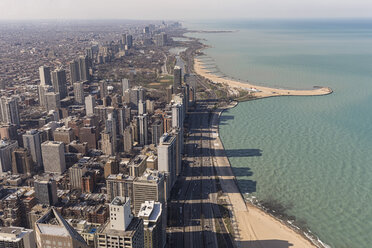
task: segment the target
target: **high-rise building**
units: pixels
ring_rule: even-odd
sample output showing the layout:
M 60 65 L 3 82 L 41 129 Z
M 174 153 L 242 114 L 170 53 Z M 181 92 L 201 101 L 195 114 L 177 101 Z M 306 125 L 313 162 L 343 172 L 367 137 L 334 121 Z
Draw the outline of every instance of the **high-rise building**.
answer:
M 177 139 L 176 135 L 165 133 L 165 135 L 164 133 L 160 139 L 160 141 L 158 147 L 158 170 L 165 173 L 167 186 L 167 197 L 169 197 L 169 194 L 170 190 L 173 186 L 176 180 L 177 152 Z
M 159 34 L 158 33 L 155 37 L 155 39 L 156 45 L 161 47 L 162 46 L 166 46 L 167 44 L 167 34 L 163 33 Z
M 129 79 L 125 78 L 123 78 L 122 81 L 122 93 L 123 97 L 125 95 L 125 91 L 131 88 L 130 85 Z
M 172 107 L 172 127 L 175 128 L 179 128 L 183 127 L 182 111 L 181 105 L 179 104 L 173 104 Z
M 107 84 L 106 81 L 102 80 L 99 82 L 100 98 L 103 99 L 107 96 L 108 96 Z
M 16 148 L 12 153 L 12 173 L 15 174 L 25 174 L 29 176 L 34 172 L 33 163 L 32 158 L 29 152 L 26 148 Z
M 112 135 L 112 140 L 113 152 L 116 152 L 117 148 L 117 124 L 115 116 L 114 118 L 114 113 L 109 113 L 106 120 L 106 123 L 105 127 L 106 131 L 107 132 Z
M 149 201 L 145 201 L 141 206 L 140 210 L 137 216 L 142 219 L 144 223 L 144 248 L 163 248 L 166 242 L 165 237 L 165 227 L 163 224 L 163 211 L 161 202 Z
M 60 106 L 60 93 L 52 92 L 46 92 L 45 94 L 45 98 L 46 106 L 45 106 L 48 112 L 52 110 L 59 111 Z
M 106 179 L 106 184 L 108 200 L 111 202 L 114 198 L 118 196 L 123 197 L 128 197 L 133 200 L 133 183 L 134 177 L 128 176 L 130 175 L 118 174 L 110 174 Z
M 128 168 L 130 176 L 134 177 L 134 178 L 142 175 L 146 169 L 146 162 L 147 156 L 142 154 L 139 155 L 138 155 L 133 159 L 132 159 L 128 165 Z
M 182 83 L 182 71 L 181 67 L 177 66 L 175 66 L 174 69 L 174 78 L 173 87 L 173 91 L 178 92 L 181 87 Z
M 81 189 L 82 183 L 82 179 L 83 175 L 87 172 L 87 169 L 85 165 L 79 164 L 74 164 L 73 166 L 69 168 L 69 172 L 70 182 L 71 188 L 76 189 Z
M 34 235 L 34 231 L 31 229 L 26 229 L 22 227 L 0 227 L 0 247 L 9 248 L 36 248 L 36 244 Z
M 4 172 L 11 171 L 12 167 L 12 153 L 18 146 L 18 142 L 14 140 L 0 140 L 0 174 L 2 174 Z
M 52 247 L 55 248 L 88 248 L 88 247 L 85 241 L 80 235 L 55 209 L 50 209 L 46 214 L 36 221 L 35 226 L 36 239 L 37 247 L 42 248 Z
M 80 104 L 84 104 L 84 86 L 83 82 L 76 82 L 73 84 L 74 94 L 74 98 L 76 103 Z
M 139 145 L 143 146 L 148 144 L 148 118 L 147 114 L 145 114 L 137 116 L 138 124 L 138 129 Z
M 25 132 L 27 133 L 23 135 L 23 145 L 30 153 L 33 161 L 37 166 L 41 167 L 43 164 L 41 148 L 41 140 L 40 133 L 39 131 L 34 129 L 35 130 L 30 130 Z
M 57 141 L 62 142 L 66 145 L 70 144 L 74 139 L 74 133 L 72 128 L 64 126 L 63 126 L 55 129 L 53 133 L 54 141 Z
M 51 74 L 52 81 L 52 85 L 54 89 L 55 92 L 60 94 L 60 99 L 65 99 L 63 98 L 67 97 L 67 87 L 66 74 L 65 70 L 61 69 L 55 69 Z
M 56 204 L 58 202 L 57 191 L 56 181 L 52 179 L 46 178 L 39 178 L 34 181 L 34 183 L 35 197 L 38 199 L 39 203 L 52 206 Z
M 39 101 L 39 105 L 46 108 L 47 105 L 46 98 L 45 94 L 49 92 L 54 92 L 54 90 L 52 86 L 48 85 L 39 85 L 38 88 Z
M 164 133 L 164 127 L 163 122 L 160 118 L 153 123 L 151 127 L 152 129 L 152 145 L 153 143 L 156 147 L 159 144 L 160 138 Z
M 82 81 L 88 81 L 90 80 L 89 67 L 89 60 L 87 56 L 81 56 L 78 61 L 79 65 L 79 69 L 80 79 Z
M 152 114 L 154 113 L 154 101 L 147 99 L 146 102 L 146 112 Z
M 126 44 L 129 50 L 133 45 L 133 39 L 132 35 L 128 34 L 126 34 Z
M 94 114 L 94 109 L 96 105 L 95 102 L 95 98 L 91 95 L 87 95 L 89 96 L 85 97 L 85 103 L 86 115 L 89 116 Z
M 66 169 L 65 155 L 64 146 L 63 142 L 55 141 L 47 141 L 43 143 L 42 142 L 41 146 L 44 169 L 44 172 L 49 173 L 53 173 L 62 174 Z
M 164 175 L 158 171 L 154 170 L 147 169 L 143 175 L 134 179 L 133 184 L 134 213 L 137 215 L 140 210 L 142 203 L 145 203 L 145 201 L 157 201 L 163 203 L 165 202 L 164 181 Z
M 81 127 L 79 131 L 79 138 L 80 142 L 87 142 L 88 148 L 91 149 L 97 149 L 97 147 L 98 135 L 99 135 L 97 127 L 93 126 L 94 127 L 86 126 L 85 127 Z
M 166 90 L 166 102 L 169 103 L 170 103 L 170 102 L 172 99 L 173 90 L 173 86 L 171 85 L 167 87 Z
M 70 75 L 71 82 L 72 86 L 75 82 L 79 82 L 80 80 L 80 76 L 79 63 L 75 60 L 74 60 L 69 63 Z
M 119 197 L 115 197 L 109 206 L 110 210 L 110 219 L 108 223 L 102 228 L 97 236 L 97 248 L 106 248 L 110 247 L 121 248 L 144 248 L 144 238 L 143 234 L 144 230 L 143 223 L 142 219 L 133 216 L 131 212 L 130 202 L 130 198 Z
M 39 73 L 40 81 L 40 85 L 52 85 L 51 79 L 51 75 L 50 68 L 45 66 L 41 66 L 40 68 L 39 66 Z
M 146 102 L 144 102 L 141 100 L 139 100 L 138 105 L 138 115 L 142 115 L 146 113 Z
M 108 161 L 106 163 L 104 167 L 104 174 L 105 178 L 113 174 L 118 174 L 119 172 L 119 163 L 115 157 L 110 157 Z
M 14 97 L 10 97 L 10 98 L 3 96 L 0 100 L 0 121 L 7 124 L 14 124 L 18 126 L 20 125 L 20 119 L 19 115 L 18 102 L 16 98 Z
M 132 131 L 132 127 L 130 126 L 129 126 L 125 128 L 123 138 L 123 142 L 124 152 L 129 153 L 132 151 L 133 145 Z

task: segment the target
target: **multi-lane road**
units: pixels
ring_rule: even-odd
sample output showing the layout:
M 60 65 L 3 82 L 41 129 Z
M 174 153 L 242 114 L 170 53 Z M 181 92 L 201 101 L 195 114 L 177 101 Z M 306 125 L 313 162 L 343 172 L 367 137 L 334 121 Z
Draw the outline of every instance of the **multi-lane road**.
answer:
M 218 194 L 216 177 L 213 166 L 213 149 L 211 145 L 211 141 L 214 134 L 211 128 L 211 110 L 215 103 L 210 101 L 199 101 L 194 111 L 189 113 L 186 125 L 187 133 L 185 141 L 185 145 L 183 163 L 183 171 L 177 182 L 172 190 L 171 198 L 167 205 L 168 213 L 168 223 L 167 234 L 168 247 L 233 247 L 233 243 L 224 226 L 217 199 Z

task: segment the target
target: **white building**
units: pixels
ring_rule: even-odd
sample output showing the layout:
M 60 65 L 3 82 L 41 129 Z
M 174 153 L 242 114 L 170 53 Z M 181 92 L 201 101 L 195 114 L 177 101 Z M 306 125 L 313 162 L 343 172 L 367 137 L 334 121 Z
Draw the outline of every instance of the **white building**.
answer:
M 36 248 L 36 244 L 34 235 L 34 231 L 31 229 L 26 229 L 22 227 L 0 227 L 0 247 L 13 247 L 32 248 Z

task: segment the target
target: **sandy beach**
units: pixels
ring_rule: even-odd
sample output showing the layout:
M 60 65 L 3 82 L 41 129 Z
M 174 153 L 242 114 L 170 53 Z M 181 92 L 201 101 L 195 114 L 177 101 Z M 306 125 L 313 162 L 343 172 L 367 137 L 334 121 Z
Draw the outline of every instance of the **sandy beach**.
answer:
M 200 60 L 194 58 L 194 71 L 198 74 L 212 81 L 212 82 L 225 84 L 231 87 L 231 88 L 240 89 L 251 91 L 251 93 L 258 98 L 261 98 L 277 96 L 307 96 L 326 95 L 332 93 L 331 89 L 327 87 L 322 87 L 316 88 L 309 90 L 293 90 L 273 88 L 263 86 L 259 86 L 255 85 L 226 78 L 223 78 L 213 74 L 208 71 Z
M 220 140 L 219 135 L 215 135 L 211 143 L 214 145 L 215 156 L 213 158 L 216 170 L 220 180 L 225 182 L 221 184 L 222 189 L 225 194 L 230 207 L 230 211 L 233 213 L 232 220 L 236 237 L 235 238 L 238 247 L 268 248 L 292 248 L 317 247 L 303 235 L 259 208 L 251 204 L 247 204 L 243 198 L 236 183 L 229 161 L 225 154 L 222 141 Z M 236 90 L 240 89 L 249 90 L 255 97 L 260 98 L 279 96 L 307 96 L 326 95 L 332 93 L 332 89 L 325 87 L 320 87 L 309 90 L 293 90 L 279 89 L 254 85 L 220 77 L 211 73 L 206 69 L 201 61 L 194 59 L 194 71 L 198 74 L 214 82 L 225 84 Z M 214 116 L 212 123 L 214 133 L 218 134 L 219 117 L 223 110 L 222 108 Z M 231 104 L 228 108 L 235 106 Z
M 213 139 L 211 142 L 215 153 L 213 158 L 218 177 L 222 181 L 221 185 L 222 189 L 226 196 L 229 203 L 229 210 L 234 214 L 232 219 L 236 237 L 235 241 L 239 247 L 266 248 L 293 248 L 317 247 L 302 235 L 281 222 L 257 207 L 246 203 L 241 194 L 238 187 L 235 182 L 235 177 L 233 173 L 228 159 L 225 154 L 222 142 L 219 137 L 219 135 L 214 135 Z M 211 126 L 213 133 L 218 134 L 218 129 L 219 117 L 223 110 L 224 109 L 216 110 Z M 236 105 L 232 105 L 227 108 L 229 108 Z

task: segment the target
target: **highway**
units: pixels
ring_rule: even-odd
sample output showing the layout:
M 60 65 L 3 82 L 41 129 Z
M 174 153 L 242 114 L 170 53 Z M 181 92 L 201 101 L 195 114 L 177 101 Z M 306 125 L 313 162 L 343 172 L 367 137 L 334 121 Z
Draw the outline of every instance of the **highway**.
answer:
M 212 157 L 211 142 L 213 134 L 211 130 L 211 110 L 214 105 L 214 101 L 200 101 L 197 105 L 195 111 L 189 113 L 187 121 L 185 126 L 188 133 L 185 142 L 185 154 L 183 160 L 183 171 L 172 190 L 170 199 L 168 203 L 168 222 L 167 235 L 168 247 L 234 247 L 232 241 L 225 228 L 217 201 L 217 196 L 218 192 L 216 183 Z

